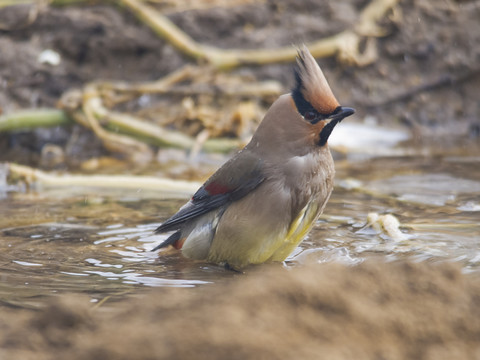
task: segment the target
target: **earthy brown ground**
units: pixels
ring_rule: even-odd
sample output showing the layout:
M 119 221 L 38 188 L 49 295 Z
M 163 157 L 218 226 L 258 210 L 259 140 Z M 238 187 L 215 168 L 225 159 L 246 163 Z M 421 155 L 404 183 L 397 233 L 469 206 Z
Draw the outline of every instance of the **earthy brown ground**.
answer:
M 177 289 L 165 288 L 149 292 L 137 299 L 126 301 L 116 305 L 116 310 L 105 308 L 93 309 L 87 298 L 60 297 L 45 310 L 34 313 L 24 310 L 1 310 L 2 320 L 0 327 L 0 358 L 5 359 L 41 360 L 46 359 L 118 360 L 123 359 L 430 359 L 480 359 L 480 283 L 479 278 L 462 275 L 458 267 L 447 264 L 434 266 L 425 264 L 370 264 L 353 267 L 331 264 L 292 269 L 262 267 L 231 279 L 228 284 L 206 286 L 196 289 Z

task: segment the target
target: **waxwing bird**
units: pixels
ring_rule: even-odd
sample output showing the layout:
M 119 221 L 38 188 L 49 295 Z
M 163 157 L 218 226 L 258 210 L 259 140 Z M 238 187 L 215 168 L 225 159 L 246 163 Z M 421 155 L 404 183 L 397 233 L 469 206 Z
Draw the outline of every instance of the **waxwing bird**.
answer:
M 344 118 L 353 114 L 355 109 L 340 106 L 332 92 L 322 71 L 307 48 L 303 46 L 298 52 L 295 70 L 296 84 L 291 93 L 280 96 L 271 106 L 249 143 L 211 176 L 179 211 L 156 229 L 156 233 L 175 232 L 153 250 L 171 245 L 180 250 L 185 257 L 224 265 L 237 270 L 249 265 L 273 261 L 283 261 L 303 239 L 323 211 L 333 189 L 334 165 L 327 141 L 334 127 Z

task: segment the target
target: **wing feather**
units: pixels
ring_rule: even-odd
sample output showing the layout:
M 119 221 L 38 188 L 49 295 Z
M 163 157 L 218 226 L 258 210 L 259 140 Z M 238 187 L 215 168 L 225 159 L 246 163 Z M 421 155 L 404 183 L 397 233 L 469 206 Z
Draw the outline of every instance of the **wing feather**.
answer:
M 186 204 L 174 215 L 157 228 L 155 232 L 160 233 L 173 230 L 177 230 L 188 221 L 196 218 L 211 211 L 222 207 L 245 196 L 258 186 L 264 181 L 265 177 L 262 171 L 262 160 L 248 151 L 244 150 L 238 154 L 225 164 L 214 174 L 202 186 L 194 195 L 190 201 Z

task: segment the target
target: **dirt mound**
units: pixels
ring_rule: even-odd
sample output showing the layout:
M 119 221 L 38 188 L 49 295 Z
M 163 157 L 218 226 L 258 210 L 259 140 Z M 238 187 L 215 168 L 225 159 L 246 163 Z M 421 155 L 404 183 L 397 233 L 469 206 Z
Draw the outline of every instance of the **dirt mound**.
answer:
M 357 267 L 347 267 L 333 264 L 291 269 L 264 266 L 231 280 L 230 284 L 206 286 L 195 289 L 161 289 L 150 292 L 140 298 L 116 304 L 114 311 L 108 307 L 92 310 L 87 299 L 60 298 L 47 309 L 33 314 L 24 310 L 12 312 L 2 309 L 2 318 L 6 320 L 0 328 L 0 354 L 3 359 L 145 359 L 271 359 L 316 359 L 320 358 L 339 359 L 480 359 L 480 283 L 478 278 L 463 275 L 456 266 L 448 264 L 437 265 L 398 263 L 394 264 L 363 264 Z

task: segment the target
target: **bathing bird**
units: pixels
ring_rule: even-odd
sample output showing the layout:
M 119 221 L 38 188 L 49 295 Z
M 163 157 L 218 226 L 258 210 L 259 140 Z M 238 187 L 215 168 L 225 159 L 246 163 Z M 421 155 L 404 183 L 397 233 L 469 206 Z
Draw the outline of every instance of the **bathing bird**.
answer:
M 324 209 L 333 190 L 335 169 L 328 143 L 329 137 L 337 124 L 354 113 L 354 109 L 339 105 L 321 69 L 307 48 L 305 45 L 298 50 L 295 68 L 295 85 L 291 92 L 280 96 L 270 107 L 248 144 L 215 172 L 180 210 L 158 227 L 155 233 L 174 232 L 153 250 L 157 250 L 170 245 L 180 250 L 185 257 L 224 265 L 229 269 L 239 270 L 250 264 L 284 261 L 311 229 Z

